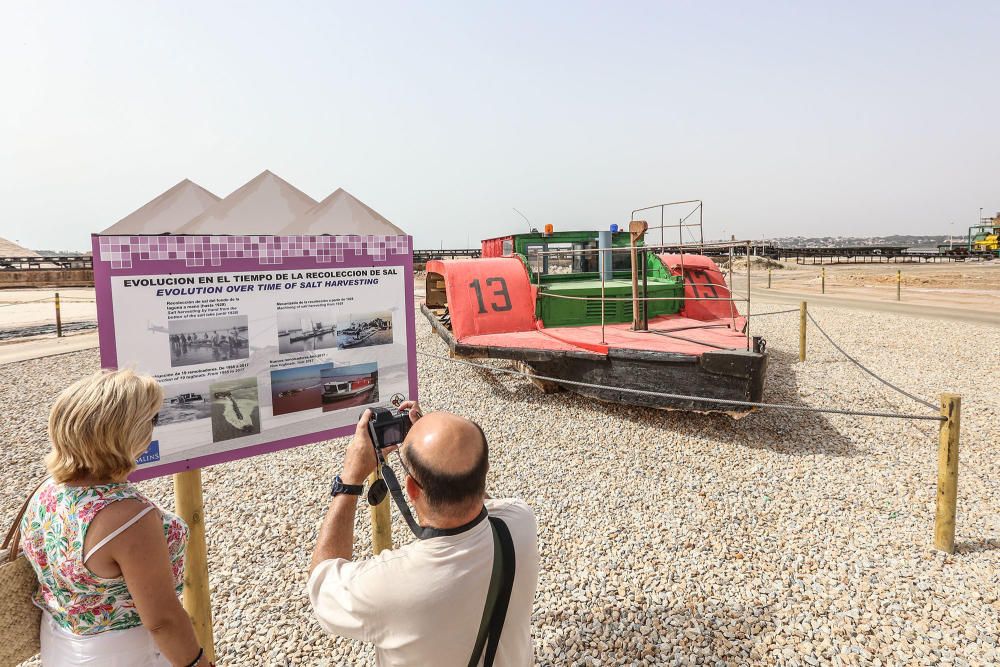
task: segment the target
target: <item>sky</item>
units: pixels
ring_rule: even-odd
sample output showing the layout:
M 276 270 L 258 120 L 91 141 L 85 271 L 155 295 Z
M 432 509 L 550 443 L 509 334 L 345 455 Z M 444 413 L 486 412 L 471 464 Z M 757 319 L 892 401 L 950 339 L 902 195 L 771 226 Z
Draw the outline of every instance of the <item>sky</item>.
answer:
M 223 197 L 267 168 L 318 200 L 342 186 L 412 235 L 416 247 L 473 247 L 483 238 L 528 230 L 519 210 L 537 228 L 596 229 L 627 222 L 633 209 L 670 200 L 702 199 L 706 238 L 963 233 L 980 215 L 1000 211 L 1000 38 L 1000 3 L 850 2 L 484 2 L 368 3 L 20 2 L 3 0 L 0 27 L 0 235 L 34 249 L 87 249 L 91 232 L 100 231 L 186 177 Z

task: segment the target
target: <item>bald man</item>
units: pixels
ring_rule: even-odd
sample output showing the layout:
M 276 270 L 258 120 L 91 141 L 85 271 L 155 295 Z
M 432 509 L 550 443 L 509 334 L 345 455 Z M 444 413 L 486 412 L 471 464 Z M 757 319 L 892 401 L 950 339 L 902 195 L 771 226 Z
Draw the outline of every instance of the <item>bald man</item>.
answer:
M 368 431 L 369 410 L 363 414 L 345 456 L 342 473 L 334 479 L 331 505 L 323 522 L 313 554 L 307 590 L 316 619 L 327 632 L 374 644 L 378 665 L 468 666 L 481 624 L 494 562 L 494 537 L 487 516 L 501 519 L 511 534 L 516 565 L 513 586 L 494 662 L 481 658 L 478 664 L 519 666 L 534 664 L 530 627 L 531 613 L 538 575 L 537 525 L 531 509 L 520 499 L 490 499 L 485 492 L 489 450 L 483 430 L 473 421 L 442 411 L 422 416 L 418 405 L 409 401 L 400 406 L 409 411 L 412 427 L 397 453 L 405 476 L 404 488 L 425 536 L 399 548 L 384 551 L 370 559 L 353 561 L 353 533 L 358 496 L 377 463 Z

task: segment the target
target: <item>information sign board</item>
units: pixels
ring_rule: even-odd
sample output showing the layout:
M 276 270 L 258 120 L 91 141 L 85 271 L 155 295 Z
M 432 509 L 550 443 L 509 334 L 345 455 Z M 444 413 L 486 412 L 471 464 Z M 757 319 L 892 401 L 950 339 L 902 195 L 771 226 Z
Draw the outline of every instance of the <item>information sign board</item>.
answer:
M 149 447 L 132 479 L 145 479 L 350 434 L 363 408 L 417 398 L 411 236 L 92 236 L 102 367 L 129 368 L 155 377 L 163 386 L 165 397 Z

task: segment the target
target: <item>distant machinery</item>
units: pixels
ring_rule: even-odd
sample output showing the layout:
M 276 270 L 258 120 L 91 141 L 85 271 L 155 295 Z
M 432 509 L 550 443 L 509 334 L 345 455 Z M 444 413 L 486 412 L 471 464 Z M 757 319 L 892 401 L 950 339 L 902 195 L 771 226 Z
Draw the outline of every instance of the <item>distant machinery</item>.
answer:
M 992 219 L 986 218 L 982 218 L 979 224 L 969 228 L 968 245 L 970 252 L 986 252 L 1000 257 L 1000 211 Z

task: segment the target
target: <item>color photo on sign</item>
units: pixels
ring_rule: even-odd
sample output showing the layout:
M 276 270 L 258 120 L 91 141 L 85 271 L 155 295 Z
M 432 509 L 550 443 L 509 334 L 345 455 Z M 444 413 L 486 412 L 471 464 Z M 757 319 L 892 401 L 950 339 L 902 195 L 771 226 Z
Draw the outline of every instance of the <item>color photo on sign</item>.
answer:
M 375 403 L 379 400 L 377 362 L 321 369 L 322 394 L 321 398 L 323 411 L 328 412 Z
M 321 374 L 322 370 L 332 368 L 332 363 L 314 365 L 271 371 L 271 397 L 274 416 L 302 411 L 321 408 L 323 388 Z
M 248 318 L 244 316 L 227 316 L 169 321 L 168 326 L 170 353 L 170 362 L 172 367 L 209 363 L 238 359 L 247 359 L 249 355 L 248 332 Z

